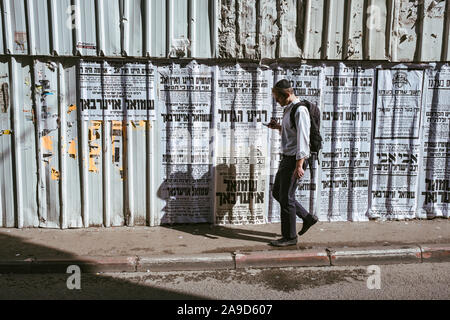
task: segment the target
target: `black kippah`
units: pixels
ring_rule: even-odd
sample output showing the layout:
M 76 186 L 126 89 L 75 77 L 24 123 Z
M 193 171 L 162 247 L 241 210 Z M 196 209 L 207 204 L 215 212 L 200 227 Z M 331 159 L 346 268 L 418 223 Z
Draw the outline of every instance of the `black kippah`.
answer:
M 276 82 L 275 88 L 282 89 L 287 89 L 291 88 L 290 82 L 288 80 L 284 79 L 282 80 L 277 83 Z

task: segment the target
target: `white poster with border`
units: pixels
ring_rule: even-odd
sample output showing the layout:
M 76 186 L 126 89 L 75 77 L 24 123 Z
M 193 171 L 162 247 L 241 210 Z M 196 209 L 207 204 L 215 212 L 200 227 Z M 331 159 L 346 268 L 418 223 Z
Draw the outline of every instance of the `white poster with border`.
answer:
M 155 117 L 155 67 L 151 64 L 112 62 L 103 62 L 101 63 L 80 61 L 79 74 L 81 120 L 111 120 L 122 121 L 131 120 L 135 121 L 148 120 Z
M 423 70 L 391 69 L 393 70 L 378 70 L 378 80 L 375 123 L 374 146 L 372 161 L 372 181 L 370 218 L 393 219 L 412 219 L 416 217 L 419 168 L 421 145 L 420 133 L 424 74 Z
M 375 81 L 375 68 L 358 66 L 348 66 L 341 63 L 335 66 L 330 66 L 325 69 L 322 120 L 322 132 L 324 143 L 321 160 L 320 212 L 319 217 L 321 221 L 368 221 L 367 217 L 369 193 L 370 161 L 372 126 L 373 100 Z

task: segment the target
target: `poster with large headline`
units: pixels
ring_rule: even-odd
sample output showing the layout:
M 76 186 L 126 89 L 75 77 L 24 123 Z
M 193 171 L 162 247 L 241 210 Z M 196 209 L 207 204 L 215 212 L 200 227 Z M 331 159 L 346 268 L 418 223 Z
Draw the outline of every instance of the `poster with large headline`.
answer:
M 325 70 L 323 93 L 323 104 L 321 124 L 321 131 L 324 142 L 321 159 L 320 196 L 320 210 L 319 217 L 321 221 L 368 221 L 367 215 L 369 194 L 369 174 L 372 126 L 373 98 L 375 83 L 373 68 L 364 68 L 357 66 L 348 66 L 341 64 L 334 66 L 329 66 Z
M 283 79 L 289 80 L 296 96 L 301 100 L 307 100 L 316 104 L 320 108 L 322 107 L 321 94 L 321 87 L 323 72 L 323 67 L 319 66 L 301 65 L 302 66 L 286 65 L 275 68 L 275 77 L 274 84 Z M 312 170 L 308 167 L 303 178 L 298 180 L 296 195 L 297 200 L 306 210 L 314 215 L 317 215 L 316 208 L 318 192 L 318 170 L 319 166 L 317 161 L 314 161 Z M 278 130 L 271 130 L 271 192 L 281 159 L 281 135 Z M 271 194 L 270 201 L 269 222 L 280 222 L 280 205 Z M 281 125 L 284 112 L 284 108 L 275 103 L 273 109 L 272 115 Z
M 378 80 L 374 142 L 374 148 L 372 160 L 372 181 L 370 214 L 371 218 L 394 219 L 416 218 L 419 165 L 421 146 L 420 135 L 424 72 L 420 70 L 391 69 L 393 70 L 378 70 Z
M 211 128 L 213 109 L 213 73 L 210 67 L 193 62 L 185 67 L 175 64 L 158 68 L 158 121 L 160 141 L 160 151 L 158 155 L 162 164 L 163 183 L 158 187 L 158 197 L 163 200 L 165 204 L 162 210 L 160 222 L 164 224 L 181 223 L 202 223 L 213 222 L 213 216 L 212 151 L 210 142 L 212 134 Z
M 423 155 L 420 179 L 419 206 L 419 218 L 436 217 L 449 217 L 450 189 L 450 65 L 445 65 L 438 70 L 427 70 L 427 80 L 428 84 L 426 104 L 424 110 L 423 124 L 422 157 Z
M 270 171 L 270 142 L 269 129 L 263 125 L 269 122 L 272 109 L 271 91 L 272 81 L 272 71 L 250 65 L 216 66 L 215 140 L 215 223 L 220 224 L 258 224 L 267 222 L 268 198 Z
M 81 61 L 79 68 L 79 75 L 81 120 L 114 120 L 118 121 L 135 120 L 148 120 L 155 117 L 155 88 L 154 84 L 155 72 L 155 67 L 151 64 L 112 62 L 105 62 L 99 63 Z

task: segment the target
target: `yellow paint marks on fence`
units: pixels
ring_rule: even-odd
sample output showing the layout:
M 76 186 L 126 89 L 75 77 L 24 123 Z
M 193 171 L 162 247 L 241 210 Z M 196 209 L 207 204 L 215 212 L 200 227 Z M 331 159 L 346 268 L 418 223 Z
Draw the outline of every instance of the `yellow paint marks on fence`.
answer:
M 98 169 L 96 159 L 97 161 L 100 155 L 100 146 L 96 144 L 90 144 L 89 159 L 89 171 L 91 172 L 98 173 L 99 170 Z
M 53 142 L 50 136 L 45 136 L 41 138 L 42 146 L 45 150 L 49 151 L 53 151 Z
M 122 121 L 112 121 L 111 141 L 112 145 L 112 162 L 115 164 L 120 163 L 120 161 L 122 150 L 121 148 L 123 147 L 120 142 L 123 136 L 123 125 Z M 117 146 L 116 144 L 117 141 Z
M 133 129 L 138 130 L 145 129 L 146 127 L 147 121 L 143 120 L 140 120 L 137 125 L 134 121 L 130 121 L 133 128 Z
M 77 107 L 74 105 L 70 105 L 68 109 L 68 112 L 67 113 L 69 114 L 73 111 L 75 111 Z
M 101 151 L 100 144 L 93 142 L 102 139 L 99 130 L 100 132 L 103 121 L 91 121 L 91 125 L 89 128 L 89 172 L 99 173 L 98 172 L 98 164 L 97 160 L 99 159 Z
M 51 170 L 51 176 L 52 180 L 56 181 L 60 179 L 60 172 L 53 168 Z
M 74 140 L 72 140 L 69 145 L 68 153 L 70 157 L 76 159 L 76 139 Z

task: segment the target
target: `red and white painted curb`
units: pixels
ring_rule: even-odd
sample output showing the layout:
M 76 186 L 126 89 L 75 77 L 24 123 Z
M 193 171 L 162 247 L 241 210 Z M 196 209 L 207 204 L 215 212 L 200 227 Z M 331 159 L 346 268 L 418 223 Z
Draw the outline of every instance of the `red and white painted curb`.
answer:
M 230 270 L 250 268 L 292 267 L 353 266 L 434 262 L 450 262 L 450 244 L 430 244 L 428 245 L 410 245 L 382 247 L 346 248 L 326 248 L 302 250 L 272 250 L 253 252 L 220 253 L 208 254 L 154 256 L 142 257 L 136 256 L 114 257 L 84 257 L 14 260 L 0 260 L 0 274 L 19 273 L 31 274 L 36 273 L 66 273 L 69 266 L 77 265 L 83 273 L 146 272 L 181 271 L 200 270 Z

